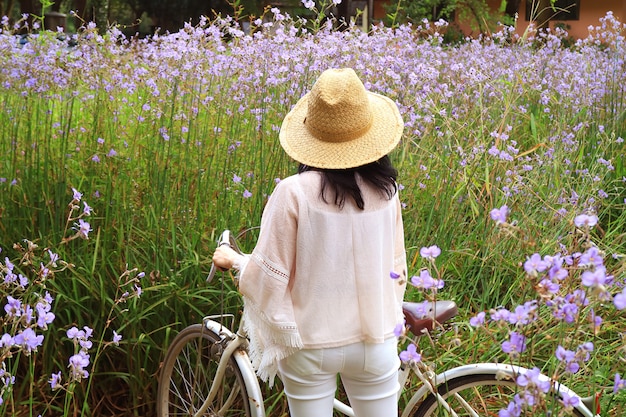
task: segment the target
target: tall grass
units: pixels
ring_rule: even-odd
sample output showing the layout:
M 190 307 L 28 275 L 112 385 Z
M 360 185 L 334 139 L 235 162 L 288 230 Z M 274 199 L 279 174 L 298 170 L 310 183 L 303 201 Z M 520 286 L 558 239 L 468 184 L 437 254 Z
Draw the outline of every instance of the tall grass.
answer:
M 71 326 L 89 326 L 105 343 L 114 329 L 124 334 L 120 344 L 100 351 L 90 382 L 77 385 L 74 411 L 89 415 L 152 415 L 160 361 L 177 330 L 223 308 L 236 312 L 241 306 L 233 287 L 205 283 L 216 236 L 224 227 L 238 232 L 258 224 L 262 208 L 277 179 L 293 173 L 296 165 L 284 155 L 276 138 L 283 116 L 326 67 L 353 66 L 370 90 L 390 96 L 398 103 L 406 123 L 404 140 L 392 156 L 400 172 L 408 253 L 412 271 L 423 267 L 418 248 L 438 244 L 446 287 L 442 295 L 457 300 L 465 319 L 477 311 L 521 301 L 533 291 L 533 284 L 526 281 L 519 265 L 532 253 L 555 253 L 575 239 L 570 223 L 577 214 L 594 211 L 601 220 L 595 236 L 602 250 L 615 255 L 610 264 L 623 284 L 625 243 L 624 90 L 626 76 L 624 27 L 609 14 L 594 34 L 566 50 L 557 35 L 545 35 L 530 43 L 520 43 L 506 31 L 489 39 L 473 40 L 456 47 L 446 47 L 436 26 L 375 28 L 368 35 L 353 27 L 341 31 L 324 24 L 315 31 L 275 10 L 266 22 L 255 22 L 253 35 L 245 35 L 231 18 L 204 21 L 198 26 L 144 40 L 126 38 L 114 28 L 102 36 L 89 24 L 79 31 L 75 48 L 52 32 L 31 36 L 23 46 L 7 25 L 0 34 L 0 153 L 0 247 L 10 260 L 18 257 L 11 247 L 25 238 L 56 251 L 75 266 L 46 283 L 54 297 L 56 318 L 34 358 L 34 390 L 16 389 L 1 407 L 18 413 L 56 415 L 64 406 L 60 394 L 50 391 L 49 374 L 66 369 L 73 347 L 64 334 Z M 90 239 L 62 244 L 73 187 L 80 191 L 93 209 Z M 476 335 L 461 323 L 452 339 L 465 342 L 442 355 L 450 364 L 490 357 L 497 345 L 468 344 Z M 144 272 L 141 297 L 119 305 L 120 274 L 135 267 Z M 499 234 L 489 218 L 489 210 L 507 204 L 523 232 L 515 237 Z M 607 337 L 606 365 L 614 360 L 610 349 L 621 349 L 619 315 Z M 250 250 L 255 239 L 252 232 L 243 245 Z M 276 416 L 285 411 L 277 397 Z M 407 297 L 417 299 L 422 295 L 409 291 Z M 18 375 L 18 386 L 28 372 Z

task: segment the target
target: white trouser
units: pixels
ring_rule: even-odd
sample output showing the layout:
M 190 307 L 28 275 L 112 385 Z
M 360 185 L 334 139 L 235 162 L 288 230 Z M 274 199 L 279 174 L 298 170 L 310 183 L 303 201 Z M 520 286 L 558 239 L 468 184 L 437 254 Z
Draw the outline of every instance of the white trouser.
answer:
M 399 389 L 398 376 L 399 360 L 397 350 L 397 338 L 392 338 L 380 344 L 357 343 L 335 348 L 317 349 L 304 349 L 279 362 L 280 375 L 288 401 L 291 417 L 332 417 L 333 400 L 337 389 L 337 374 L 339 374 L 356 417 L 397 417 L 398 413 L 397 393 Z

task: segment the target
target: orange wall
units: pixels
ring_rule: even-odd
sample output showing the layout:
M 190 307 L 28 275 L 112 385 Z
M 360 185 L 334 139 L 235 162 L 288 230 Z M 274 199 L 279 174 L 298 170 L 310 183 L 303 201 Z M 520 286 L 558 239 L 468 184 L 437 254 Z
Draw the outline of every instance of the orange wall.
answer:
M 608 11 L 612 11 L 615 17 L 622 23 L 626 23 L 626 0 L 580 0 L 579 20 L 571 20 L 563 22 L 570 26 L 568 31 L 569 35 L 577 39 L 588 37 L 588 26 L 600 26 L 599 19 L 605 16 Z M 526 29 L 529 23 L 526 19 L 525 13 L 527 0 L 522 0 L 518 19 L 516 32 L 521 35 Z M 493 8 L 498 8 L 502 0 L 488 0 L 488 4 Z M 552 21 L 551 27 L 558 22 Z
M 626 0 L 580 0 L 580 7 L 579 20 L 564 22 L 570 26 L 569 33 L 573 38 L 584 38 L 588 36 L 588 26 L 599 26 L 599 19 L 605 16 L 608 11 L 612 11 L 615 17 L 622 23 L 626 23 Z M 528 26 L 525 15 L 526 3 L 527 0 L 522 0 L 520 7 L 520 12 L 517 24 L 516 32 L 522 35 Z M 373 16 L 374 21 L 378 21 L 385 17 L 385 13 L 382 5 L 396 0 L 374 0 L 374 11 Z M 493 9 L 498 9 L 502 0 L 487 0 L 488 5 Z M 470 34 L 471 30 L 469 24 L 460 24 L 465 34 Z M 556 22 L 551 22 L 552 27 Z

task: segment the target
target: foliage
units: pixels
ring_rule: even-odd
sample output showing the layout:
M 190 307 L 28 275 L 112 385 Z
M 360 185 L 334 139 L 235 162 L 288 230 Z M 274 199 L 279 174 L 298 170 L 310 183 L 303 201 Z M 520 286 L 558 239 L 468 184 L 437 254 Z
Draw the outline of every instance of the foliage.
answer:
M 425 20 L 431 21 L 444 20 L 452 25 L 447 29 L 449 33 L 456 27 L 452 24 L 456 21 L 469 24 L 475 30 L 484 35 L 494 31 L 502 24 L 512 25 L 514 23 L 501 11 L 491 9 L 485 0 L 428 0 L 422 1 L 398 0 L 384 5 L 387 15 L 386 23 L 392 26 L 409 22 L 414 24 L 418 24 Z M 451 40 L 458 40 L 459 36 L 455 33 L 450 33 Z
M 76 382 L 69 407 L 80 415 L 153 415 L 158 367 L 174 333 L 211 312 L 240 309 L 240 299 L 230 284 L 206 286 L 205 280 L 216 236 L 224 227 L 238 232 L 258 223 L 264 204 L 276 181 L 294 172 L 295 164 L 284 155 L 276 139 L 283 116 L 325 68 L 352 66 L 370 89 L 396 100 L 406 123 L 404 140 L 392 157 L 400 172 L 408 254 L 412 271 L 422 267 L 418 248 L 436 244 L 443 250 L 437 261 L 446 284 L 439 296 L 455 299 L 463 310 L 454 339 L 471 341 L 472 349 L 452 347 L 440 356 L 449 364 L 490 357 L 490 345 L 461 320 L 498 306 L 511 308 L 534 294 L 533 285 L 518 272 L 528 254 L 554 254 L 578 241 L 570 226 L 581 212 L 598 215 L 594 242 L 610 259 L 617 282 L 623 278 L 626 170 L 624 166 L 625 104 L 623 24 L 608 14 L 588 38 L 565 50 L 557 33 L 537 33 L 534 44 L 504 31 L 454 47 L 443 46 L 443 26 L 437 22 L 393 27 L 376 26 L 367 35 L 353 25 L 337 30 L 331 18 L 314 24 L 273 9 L 253 23 L 248 35 L 232 17 L 208 18 L 170 34 L 157 34 L 146 39 L 128 38 L 115 26 L 101 35 L 94 24 L 84 23 L 75 36 L 51 32 L 19 36 L 14 22 L 2 18 L 0 38 L 0 178 L 0 248 L 15 266 L 21 255 L 10 249 L 24 238 L 74 264 L 46 282 L 55 316 L 37 352 L 11 373 L 21 382 L 30 378 L 33 384 L 14 385 L 3 406 L 17 415 L 58 415 L 65 406 L 64 390 L 52 391 L 51 376 L 68 370 L 68 358 L 80 353 L 85 337 L 94 344 L 87 378 Z M 622 329 L 610 323 L 597 361 L 594 370 L 603 386 L 622 364 L 610 348 L 619 346 Z M 88 238 L 63 241 L 77 231 L 66 227 L 74 187 L 91 206 Z M 490 211 L 507 204 L 524 233 L 521 239 L 507 238 L 491 226 Z M 139 278 L 142 295 L 121 303 L 122 288 L 134 289 Z M 112 329 L 123 335 L 118 347 L 112 343 Z M 11 294 L 3 286 L 2 304 L 7 306 Z M 249 234 L 243 245 L 250 247 L 255 235 Z M 421 299 L 421 293 L 409 292 L 409 299 Z M 26 302 L 36 307 L 39 297 Z M 49 263 L 45 250 L 40 262 Z M 78 345 L 67 339 L 69 330 Z M 83 327 L 94 330 L 91 339 Z
M 387 23 L 391 25 L 400 24 L 410 22 L 415 24 L 420 22 L 425 19 L 431 21 L 435 21 L 440 19 L 451 20 L 456 7 L 456 0 L 427 0 L 420 2 L 414 2 L 403 0 L 399 0 L 396 2 L 392 2 L 384 4 L 384 8 L 387 13 Z

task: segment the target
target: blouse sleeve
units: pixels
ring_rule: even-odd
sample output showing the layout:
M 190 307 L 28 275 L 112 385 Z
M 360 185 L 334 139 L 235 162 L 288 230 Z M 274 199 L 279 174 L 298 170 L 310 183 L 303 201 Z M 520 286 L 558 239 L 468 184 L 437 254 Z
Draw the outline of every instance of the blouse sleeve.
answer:
M 297 190 L 289 186 L 289 181 L 285 180 L 276 187 L 263 212 L 259 237 L 256 245 L 247 263 L 241 272 L 239 288 L 244 298 L 244 327 L 250 339 L 250 356 L 260 378 L 272 382 L 277 370 L 278 361 L 302 348 L 302 341 L 295 322 L 295 317 L 289 287 L 289 281 L 295 264 L 296 238 L 298 211 Z

